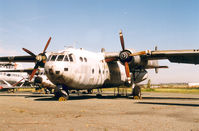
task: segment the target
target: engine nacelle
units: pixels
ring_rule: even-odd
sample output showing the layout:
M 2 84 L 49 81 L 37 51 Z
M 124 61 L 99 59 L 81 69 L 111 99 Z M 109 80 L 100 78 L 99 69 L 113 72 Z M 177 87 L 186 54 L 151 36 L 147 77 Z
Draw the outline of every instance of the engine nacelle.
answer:
M 143 70 L 144 71 L 136 72 L 135 73 L 135 79 L 134 81 L 133 79 L 134 83 L 138 83 L 143 81 L 147 79 L 148 77 L 147 71 Z
M 129 62 L 127 63 L 131 66 L 129 67 L 145 66 L 147 65 L 148 61 L 141 58 L 139 55 L 135 56 L 130 56 L 130 54 L 135 53 L 135 50 L 131 49 L 128 49 L 121 51 L 119 55 L 120 60 L 123 65 L 124 65 L 125 62 Z

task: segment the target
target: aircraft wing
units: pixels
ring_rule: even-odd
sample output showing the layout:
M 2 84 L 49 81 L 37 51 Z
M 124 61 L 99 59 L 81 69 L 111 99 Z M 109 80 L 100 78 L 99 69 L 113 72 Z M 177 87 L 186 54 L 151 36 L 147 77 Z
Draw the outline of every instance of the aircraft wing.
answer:
M 35 57 L 31 56 L 8 56 L 6 57 L 0 57 L 0 62 L 35 62 L 36 61 Z
M 0 70 L 0 72 L 25 72 L 29 74 L 31 74 L 34 69 L 15 69 L 13 70 Z
M 170 62 L 179 63 L 196 64 L 199 64 L 199 50 L 157 50 L 153 51 L 149 51 L 149 53 L 142 57 L 147 57 L 145 58 L 149 60 L 153 60 L 168 59 Z
M 27 86 L 29 87 L 25 86 L 9 86 L 6 84 L 0 84 L 0 90 L 7 89 L 11 89 L 24 88 L 33 88 L 35 87 Z

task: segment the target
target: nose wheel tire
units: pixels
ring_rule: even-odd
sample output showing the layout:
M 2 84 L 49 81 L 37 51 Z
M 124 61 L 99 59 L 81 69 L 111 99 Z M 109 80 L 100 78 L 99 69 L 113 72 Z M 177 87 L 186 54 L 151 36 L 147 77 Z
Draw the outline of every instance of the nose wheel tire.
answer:
M 62 97 L 59 97 L 58 101 L 67 101 L 67 98 L 64 96 L 60 96 Z
M 57 101 L 67 101 L 69 99 L 69 95 L 68 95 L 67 91 L 63 90 L 58 90 L 60 91 L 55 92 L 55 98 L 59 100 Z
M 134 99 L 142 99 L 141 94 L 141 88 L 139 86 L 135 86 L 133 89 L 133 94 L 132 92 L 133 98 Z

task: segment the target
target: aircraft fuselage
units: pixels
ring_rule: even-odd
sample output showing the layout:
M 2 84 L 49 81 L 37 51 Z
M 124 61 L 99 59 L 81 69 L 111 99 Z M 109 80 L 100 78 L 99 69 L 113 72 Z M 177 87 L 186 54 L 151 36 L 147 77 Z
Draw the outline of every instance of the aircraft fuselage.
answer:
M 50 56 L 49 56 L 45 65 L 45 71 L 48 78 L 56 85 L 61 85 L 67 87 L 67 89 L 92 89 L 101 87 L 105 88 L 106 87 L 112 87 L 116 86 L 123 85 L 127 82 L 127 78 L 125 74 L 125 69 L 123 65 L 119 61 L 115 62 L 108 62 L 110 63 L 105 62 L 104 53 L 96 53 L 88 51 L 81 49 L 77 49 L 69 48 L 65 50 L 55 53 L 50 53 Z M 141 77 L 146 77 L 146 71 L 145 74 Z

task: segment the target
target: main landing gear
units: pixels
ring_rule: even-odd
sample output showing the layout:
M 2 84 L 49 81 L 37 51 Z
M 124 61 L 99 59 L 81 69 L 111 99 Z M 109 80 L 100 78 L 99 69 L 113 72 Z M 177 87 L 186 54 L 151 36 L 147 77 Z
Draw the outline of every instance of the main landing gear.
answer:
M 61 85 L 60 85 L 58 86 L 57 86 L 54 92 L 55 98 L 59 100 L 57 101 L 67 101 L 69 98 L 69 94 L 68 90 Z
M 133 99 L 142 99 L 141 94 L 141 90 L 140 86 L 136 85 L 132 85 L 132 95 Z

